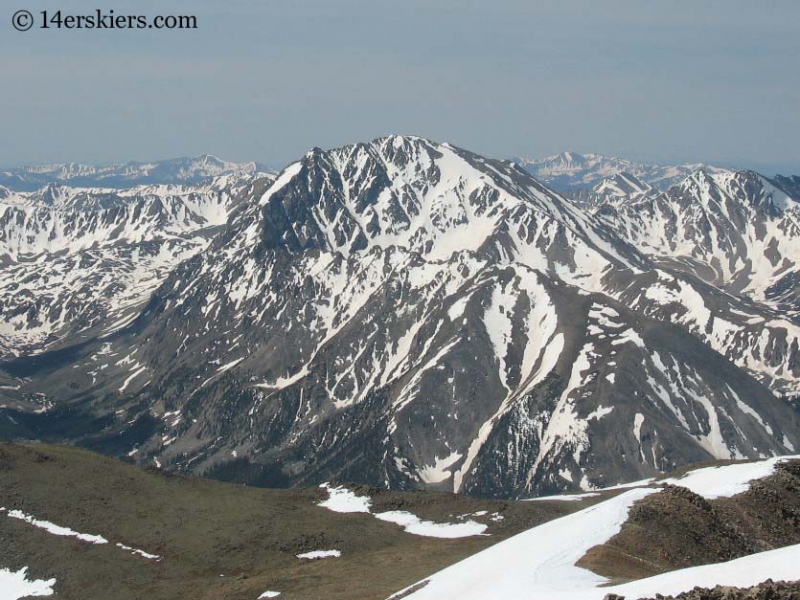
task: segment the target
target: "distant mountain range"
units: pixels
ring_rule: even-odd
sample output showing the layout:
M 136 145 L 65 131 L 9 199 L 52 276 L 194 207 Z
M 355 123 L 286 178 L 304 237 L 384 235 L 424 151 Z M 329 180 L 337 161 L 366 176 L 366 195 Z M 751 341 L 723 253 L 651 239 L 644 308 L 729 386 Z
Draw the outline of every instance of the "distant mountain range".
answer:
M 649 477 L 693 462 L 779 455 L 800 448 L 800 415 L 792 404 L 800 395 L 800 206 L 796 179 L 704 168 L 693 172 L 665 191 L 655 185 L 678 175 L 672 167 L 648 174 L 612 171 L 598 159 L 570 155 L 550 169 L 583 181 L 605 174 L 593 187 L 594 201 L 580 206 L 545 185 L 519 164 L 486 158 L 454 146 L 409 136 L 392 136 L 331 150 L 315 148 L 275 176 L 231 170 L 197 183 L 142 185 L 123 190 L 85 189 L 54 183 L 33 192 L 4 191 L 0 204 L 0 420 L 0 436 L 76 443 L 145 464 L 265 485 L 303 485 L 339 479 L 399 489 L 434 489 L 497 497 L 515 497 L 595 487 Z M 204 167 L 172 169 L 173 176 L 188 177 L 221 169 L 213 160 Z
M 209 178 L 227 174 L 254 175 L 260 172 L 269 173 L 270 169 L 256 162 L 242 163 L 228 162 L 211 155 L 203 155 L 198 157 L 181 158 L 152 162 L 131 162 L 117 165 L 93 166 L 71 163 L 24 167 L 0 172 L 0 185 L 14 191 L 34 191 L 50 183 L 67 184 L 74 187 L 109 188 L 128 188 L 142 185 L 165 184 L 195 184 Z
M 632 175 L 650 186 L 661 189 L 665 189 L 679 182 L 692 173 L 702 169 L 712 173 L 724 171 L 721 169 L 703 164 L 688 164 L 668 166 L 639 163 L 615 157 L 608 157 L 598 154 L 581 154 L 572 152 L 563 153 L 540 159 L 514 159 L 517 163 L 527 170 L 537 179 L 555 190 L 560 192 L 591 188 L 603 180 L 621 173 L 626 173 Z
M 121 164 L 96 166 L 73 163 L 29 166 L 0 171 L 0 185 L 12 191 L 34 191 L 50 183 L 59 183 L 76 187 L 107 188 L 128 188 L 142 185 L 165 184 L 195 184 L 212 177 L 229 174 L 248 175 L 275 173 L 273 169 L 261 163 L 254 162 L 238 163 L 230 162 L 211 155 L 196 156 L 149 162 L 132 162 Z M 625 172 L 656 189 L 666 189 L 697 170 L 704 169 L 711 174 L 725 170 L 702 164 L 686 164 L 669 166 L 635 162 L 620 158 L 600 155 L 564 152 L 556 155 L 540 159 L 517 158 L 512 160 L 528 171 L 538 180 L 559 192 L 589 189 L 606 179 Z

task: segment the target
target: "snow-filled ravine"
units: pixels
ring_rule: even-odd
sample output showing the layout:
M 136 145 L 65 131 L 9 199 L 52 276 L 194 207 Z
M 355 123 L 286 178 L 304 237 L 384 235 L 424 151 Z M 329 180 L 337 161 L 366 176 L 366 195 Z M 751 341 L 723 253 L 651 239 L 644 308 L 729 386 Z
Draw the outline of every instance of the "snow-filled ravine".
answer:
M 602 600 L 609 592 L 631 597 L 651 596 L 657 593 L 675 594 L 700 586 L 728 585 L 751 586 L 767 579 L 800 579 L 800 545 L 752 555 L 729 562 L 680 570 L 614 587 L 602 587 L 609 580 L 588 570 L 575 566 L 589 549 L 607 541 L 619 532 L 635 502 L 659 491 L 652 481 L 642 481 L 641 485 L 580 511 L 538 526 L 512 537 L 447 568 L 389 597 L 411 600 L 437 600 L 443 598 L 457 598 L 461 600 L 483 600 L 496 598 L 506 600 Z M 684 486 L 707 498 L 729 497 L 745 491 L 751 481 L 769 476 L 779 461 L 800 456 L 794 456 L 749 463 L 699 469 L 666 482 Z

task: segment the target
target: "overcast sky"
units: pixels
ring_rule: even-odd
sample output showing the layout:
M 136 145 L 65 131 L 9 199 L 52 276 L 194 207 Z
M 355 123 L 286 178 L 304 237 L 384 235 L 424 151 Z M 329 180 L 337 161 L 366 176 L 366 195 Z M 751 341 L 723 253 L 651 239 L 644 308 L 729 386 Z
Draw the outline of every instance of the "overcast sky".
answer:
M 115 162 L 212 153 L 231 160 L 260 160 L 279 167 L 314 146 L 331 147 L 393 133 L 409 133 L 453 143 L 486 155 L 539 157 L 563 151 L 595 152 L 657 162 L 694 161 L 800 173 L 800 2 L 796 0 L 668 0 L 650 1 L 432 0 L 153 0 L 91 2 L 84 0 L 3 0 L 0 9 L 0 166 L 56 161 Z M 199 26 L 196 31 L 14 31 L 10 18 L 17 9 L 61 11 L 63 15 L 92 13 L 99 4 L 119 14 L 196 14 Z

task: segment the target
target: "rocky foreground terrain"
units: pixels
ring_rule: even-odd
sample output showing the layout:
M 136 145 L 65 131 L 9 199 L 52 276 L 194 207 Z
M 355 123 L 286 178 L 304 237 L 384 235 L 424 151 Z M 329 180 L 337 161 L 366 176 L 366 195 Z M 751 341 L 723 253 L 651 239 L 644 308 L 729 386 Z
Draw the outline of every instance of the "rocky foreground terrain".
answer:
M 665 596 L 658 594 L 653 598 L 641 599 L 642 600 L 800 600 L 800 582 L 791 582 L 767 580 L 763 583 L 749 588 L 737 588 L 722 586 L 717 586 L 713 588 L 703 588 L 697 587 L 691 591 L 672 596 Z M 624 597 L 613 594 L 608 594 L 605 600 L 625 600 Z

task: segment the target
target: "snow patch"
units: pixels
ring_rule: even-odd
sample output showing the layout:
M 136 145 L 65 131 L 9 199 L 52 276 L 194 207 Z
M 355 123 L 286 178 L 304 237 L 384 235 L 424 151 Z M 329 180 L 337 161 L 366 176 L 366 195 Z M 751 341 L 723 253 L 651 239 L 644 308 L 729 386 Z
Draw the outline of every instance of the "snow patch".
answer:
M 406 532 L 420 536 L 451 539 L 482 535 L 489 526 L 471 520 L 459 523 L 438 523 L 422 520 L 412 513 L 405 511 L 389 511 L 373 515 L 378 519 L 402 526 Z
M 795 456 L 775 457 L 762 461 L 747 463 L 742 463 L 716 467 L 709 467 L 692 471 L 679 478 L 670 478 L 660 482 L 684 487 L 707 499 L 714 499 L 724 497 L 730 497 L 747 491 L 751 482 L 772 475 L 777 464 L 787 460 L 800 459 L 800 455 Z
M 53 586 L 57 583 L 55 578 L 47 580 L 27 580 L 27 567 L 24 567 L 17 571 L 12 571 L 8 569 L 0 569 L 0 600 L 17 600 L 26 597 L 32 596 L 36 597 L 49 596 L 54 594 Z
M 82 541 L 94 544 L 107 544 L 108 540 L 100 536 L 88 534 L 80 533 L 68 528 L 57 525 L 51 522 L 37 519 L 18 510 L 12 510 L 8 512 L 8 517 L 18 519 L 24 521 L 53 535 L 69 537 L 74 537 Z
M 307 559 L 311 560 L 328 558 L 332 557 L 337 558 L 341 557 L 341 551 L 333 549 L 335 550 L 319 550 L 302 553 L 296 555 L 297 558 L 302 559 Z
M 163 559 L 161 556 L 145 552 L 145 551 L 128 546 L 120 543 L 116 543 L 116 546 L 122 549 L 131 553 L 131 554 L 140 556 L 147 559 L 152 560 L 157 562 Z
M 370 513 L 371 498 L 363 496 L 358 496 L 354 493 L 343 486 L 336 487 L 332 487 L 327 483 L 323 483 L 319 487 L 327 490 L 329 495 L 328 499 L 317 504 L 334 512 L 347 513 Z

